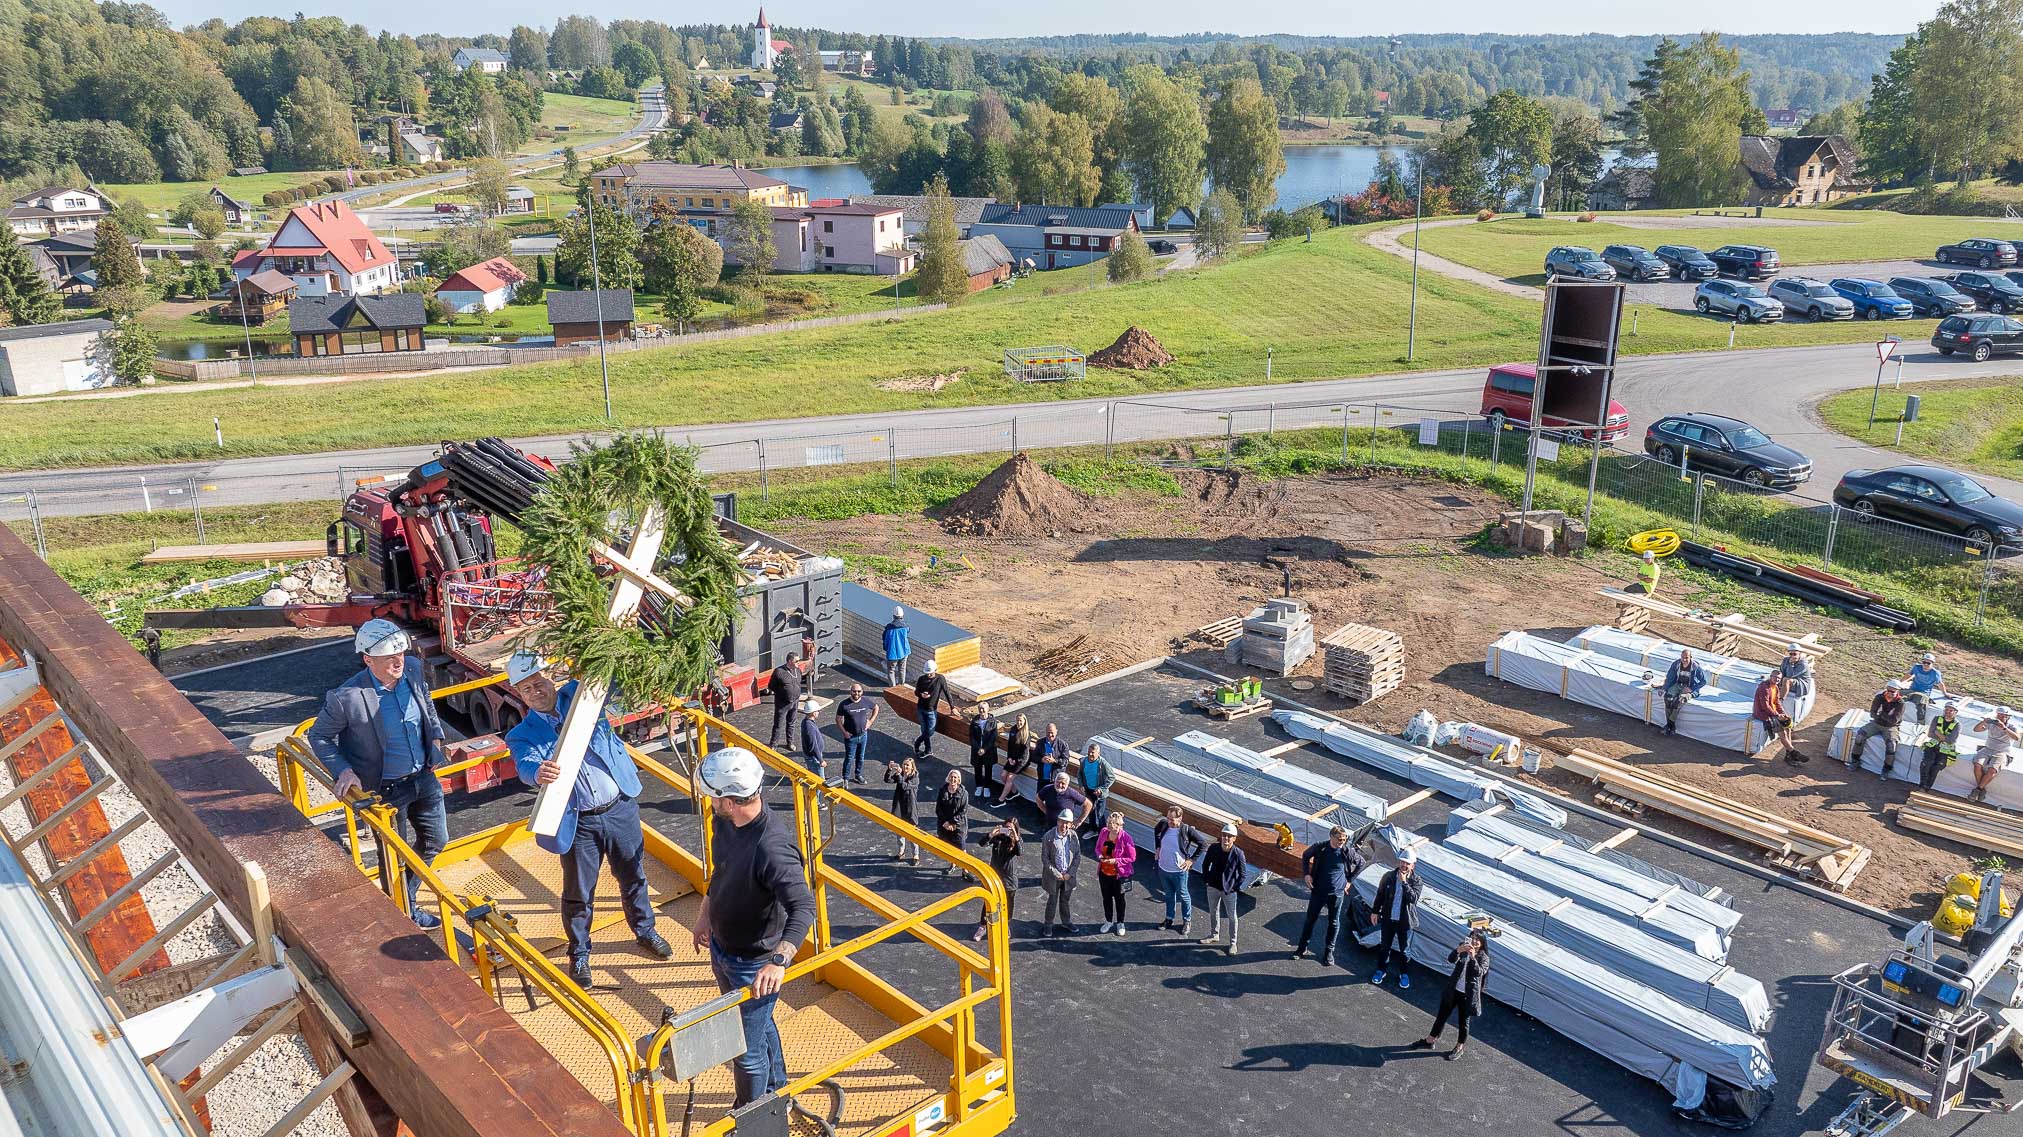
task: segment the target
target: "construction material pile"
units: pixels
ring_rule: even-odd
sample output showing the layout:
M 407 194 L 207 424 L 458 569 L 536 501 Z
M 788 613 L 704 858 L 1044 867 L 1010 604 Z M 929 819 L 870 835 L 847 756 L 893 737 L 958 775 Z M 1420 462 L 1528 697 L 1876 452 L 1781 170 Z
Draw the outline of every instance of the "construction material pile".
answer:
M 1038 651 L 1029 659 L 1026 671 L 1030 686 L 1039 691 L 1049 691 L 1113 672 L 1133 662 L 1133 654 L 1129 649 L 1079 633 L 1069 640 Z
M 902 669 L 905 682 L 915 682 L 931 659 L 939 671 L 953 682 L 958 671 L 981 663 L 981 640 L 977 635 L 917 609 L 907 608 L 905 619 L 911 651 Z M 846 658 L 876 676 L 885 676 L 886 668 L 883 631 L 899 604 L 894 599 L 846 580 L 841 586 L 843 614 L 843 650 Z
M 1250 612 L 1243 621 L 1242 633 L 1225 648 L 1225 661 L 1263 670 L 1282 677 L 1294 671 L 1315 652 L 1313 622 L 1303 599 L 1284 598 L 1271 600 Z
M 342 559 L 325 557 L 302 562 L 293 566 L 260 597 L 260 604 L 271 607 L 293 604 L 328 604 L 345 602 L 349 593 Z
M 1324 686 L 1329 693 L 1359 702 L 1368 702 L 1398 687 L 1403 679 L 1402 638 L 1393 632 L 1354 623 L 1345 625 L 1321 641 L 1324 657 Z
M 786 579 L 800 574 L 802 567 L 801 558 L 793 552 L 766 545 L 762 540 L 755 540 L 741 547 L 727 538 L 725 545 L 738 548 L 737 561 L 753 581 Z
M 1913 792 L 1906 803 L 1898 808 L 1898 823 L 1906 828 L 1946 838 L 1974 848 L 1984 849 L 2010 857 L 2023 858 L 2023 815 L 1978 806 L 1928 793 Z
M 1992 719 L 1997 709 L 1993 702 L 1956 693 L 1946 700 L 1955 706 L 1961 727 L 1956 746 L 1958 758 L 1939 772 L 1932 788 L 1939 793 L 1964 798 L 1975 788 L 1974 763 L 1989 735 L 1975 730 L 1982 721 Z M 1886 745 L 1894 749 L 1890 778 L 1916 784 L 1923 759 L 1922 744 L 1925 728 L 1908 708 L 1891 739 L 1871 738 L 1857 761 L 1860 768 L 1881 775 Z M 2023 754 L 2012 751 L 1987 788 L 1986 803 L 2001 809 L 2023 809 Z M 1828 747 L 1828 755 L 1844 762 L 1854 734 L 1871 721 L 1865 707 L 1844 711 L 1835 721 Z M 1935 699 L 1928 715 L 1937 715 L 1940 700 Z
M 1002 538 L 1043 538 L 1079 528 L 1086 521 L 1088 499 L 1053 477 L 1021 451 L 984 478 L 976 487 L 947 504 L 940 521 L 951 532 L 968 536 Z
M 1140 327 L 1132 325 L 1110 346 L 1093 353 L 1088 359 L 1088 364 L 1110 369 L 1146 370 L 1160 367 L 1173 362 L 1175 357 L 1165 350 L 1156 338 Z
M 1509 783 L 1432 752 L 1343 721 L 1296 710 L 1276 710 L 1272 716 L 1275 723 L 1293 738 L 1320 744 L 1333 753 L 1466 802 L 1508 802 L 1526 816 L 1555 829 L 1566 825 L 1567 813 L 1544 797 L 1513 787 Z
M 1686 540 L 1680 543 L 1680 554 L 1689 563 L 1767 590 L 1842 611 L 1863 622 L 1899 632 L 1914 631 L 1916 620 L 1908 613 L 1888 606 L 1883 595 L 1863 589 L 1844 577 L 1800 566 L 1788 565 L 1758 557 L 1739 554 Z

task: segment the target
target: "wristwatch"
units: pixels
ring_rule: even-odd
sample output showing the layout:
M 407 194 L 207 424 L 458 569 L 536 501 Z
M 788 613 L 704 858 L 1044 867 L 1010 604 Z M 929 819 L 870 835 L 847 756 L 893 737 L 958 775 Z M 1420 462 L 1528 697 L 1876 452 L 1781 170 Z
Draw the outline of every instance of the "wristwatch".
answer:
M 788 965 L 790 958 L 785 952 L 776 952 L 768 958 L 768 962 L 773 965 L 784 967 Z

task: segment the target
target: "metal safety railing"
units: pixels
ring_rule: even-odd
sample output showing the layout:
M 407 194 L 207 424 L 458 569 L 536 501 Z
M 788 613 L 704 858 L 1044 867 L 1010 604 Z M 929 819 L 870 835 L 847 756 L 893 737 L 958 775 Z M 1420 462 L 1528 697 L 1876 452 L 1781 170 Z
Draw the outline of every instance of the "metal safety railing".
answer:
M 1819 1056 L 1823 1063 L 1899 1105 L 1937 1119 L 1962 1102 L 1975 1064 L 1977 1045 L 1989 1026 L 1988 1016 L 1978 1008 L 1965 1007 L 1949 1020 L 1938 1019 L 1931 1009 L 1918 1007 L 1879 988 L 1881 969 L 1864 964 L 1834 977 L 1834 999 L 1820 1043 Z
M 685 767 L 709 753 L 711 737 L 749 749 L 791 790 L 797 842 L 817 907 L 810 945 L 788 968 L 781 988 L 814 980 L 855 995 L 894 1024 L 891 1029 L 790 1082 L 781 1095 L 799 1095 L 911 1039 L 924 1038 L 951 1062 L 952 1075 L 938 1105 L 948 1133 L 994 1133 L 1009 1123 L 1014 1108 L 1007 895 L 996 873 L 968 853 L 902 822 L 885 810 L 822 780 L 733 726 L 699 710 L 681 707 L 670 715 L 671 743 Z M 433 897 L 444 948 L 496 1000 L 503 1000 L 502 980 L 510 974 L 560 1009 L 601 1053 L 620 1120 L 642 1137 L 666 1137 L 673 1132 L 665 1099 L 674 1079 L 662 1070 L 676 1030 L 700 1025 L 753 997 L 749 987 L 696 1008 L 668 1008 L 659 1030 L 634 1040 L 615 1016 L 522 935 L 514 918 L 486 896 L 460 894 L 443 880 L 436 868 L 531 838 L 523 819 L 453 839 L 431 866 L 401 836 L 395 810 L 367 794 L 334 797 L 334 780 L 306 743 L 309 719 L 276 747 L 282 792 L 309 819 L 341 812 L 351 858 L 396 904 L 404 904 L 409 874 Z M 976 882 L 914 909 L 897 904 L 828 862 L 838 810 L 896 837 L 903 836 Z M 956 965 L 958 996 L 932 1009 L 916 1002 L 864 965 L 866 950 L 906 935 L 937 951 Z M 643 826 L 648 853 L 706 892 L 713 815 L 688 774 L 628 746 L 642 775 L 689 799 L 699 820 L 698 851 L 693 853 L 654 827 Z M 935 928 L 930 921 L 970 904 L 981 905 L 989 935 L 982 951 Z M 832 906 L 837 898 L 859 905 L 881 923 L 838 944 Z M 977 1013 L 987 1007 L 996 1011 L 995 1048 L 979 1040 Z M 493 676 L 433 691 L 439 700 L 503 681 Z M 733 1122 L 728 1117 L 702 1126 L 701 1135 L 729 1133 Z M 490 759 L 473 759 L 437 769 L 442 778 Z M 366 864 L 364 839 L 369 835 L 378 852 L 378 865 Z M 311 784 L 320 785 L 329 800 L 312 801 Z

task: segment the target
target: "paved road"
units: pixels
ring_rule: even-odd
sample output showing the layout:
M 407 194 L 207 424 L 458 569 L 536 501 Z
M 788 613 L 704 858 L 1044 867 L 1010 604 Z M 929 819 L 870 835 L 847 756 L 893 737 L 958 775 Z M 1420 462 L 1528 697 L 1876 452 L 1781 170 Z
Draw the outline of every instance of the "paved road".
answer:
M 326 195 L 318 200 L 337 200 L 355 203 L 366 198 L 405 191 L 420 191 L 469 180 L 468 169 L 458 169 L 411 179 L 359 187 L 335 194 Z M 665 117 L 665 109 L 645 108 L 636 124 L 624 133 L 597 145 L 601 146 L 615 143 L 638 142 L 662 125 Z M 556 164 L 561 160 L 561 147 L 540 153 L 521 156 L 513 161 L 514 172 L 521 173 Z
M 1015 442 L 1024 447 L 1170 439 L 1338 423 L 1347 405 L 1352 425 L 1368 425 L 1373 402 L 1393 406 L 1379 421 L 1406 426 L 1424 414 L 1465 417 L 1478 411 L 1482 368 L 1209 390 L 1117 402 L 1102 400 L 1078 400 L 670 427 L 670 431 L 706 448 L 705 467 L 713 472 L 877 461 L 1006 450 Z M 1832 392 L 1874 381 L 1874 348 L 1855 344 L 1638 357 L 1625 361 L 1616 393 L 1632 414 L 1632 447 L 1653 417 L 1690 410 L 1714 410 L 1743 417 L 1814 458 L 1816 474 L 1803 496 L 1825 498 L 1841 474 L 1854 467 L 1892 464 L 1894 455 L 1826 430 L 1812 415 L 1812 404 Z M 34 489 L 44 514 L 56 515 L 139 508 L 139 479 L 154 485 L 199 480 L 206 504 L 248 504 L 332 497 L 345 478 L 409 468 L 433 453 L 427 445 L 199 463 L 0 475 L 0 500 Z M 1901 375 L 1906 386 L 1929 380 L 2013 373 L 2015 363 L 1944 360 L 1923 343 L 1910 343 Z M 562 455 L 572 435 L 514 439 L 533 451 Z M 2023 484 L 1984 477 L 1993 491 L 2023 501 Z M 5 516 L 19 516 L 22 506 L 0 501 Z

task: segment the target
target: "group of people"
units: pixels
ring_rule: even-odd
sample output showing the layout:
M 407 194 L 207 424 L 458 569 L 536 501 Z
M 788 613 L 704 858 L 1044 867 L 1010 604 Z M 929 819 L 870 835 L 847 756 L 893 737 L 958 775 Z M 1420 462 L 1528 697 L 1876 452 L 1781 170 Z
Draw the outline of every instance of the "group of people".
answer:
M 1868 709 L 1870 720 L 1854 733 L 1847 749 L 1846 766 L 1854 770 L 1871 739 L 1882 738 L 1884 749 L 1882 775 L 1886 780 L 1895 770 L 1898 734 L 1908 710 L 1924 729 L 1918 744 L 1921 755 L 1917 779 L 1922 789 L 1932 789 L 1940 772 L 1958 759 L 1962 723 L 1958 716 L 1958 701 L 1946 689 L 1934 653 L 1926 652 L 1902 677 L 1890 680 L 1872 699 Z M 1970 801 L 1985 801 L 1988 790 L 2023 737 L 2023 724 L 2011 708 L 1999 705 L 1992 716 L 1976 723 L 1969 733 L 1982 736 L 1973 761 L 1974 786 L 1967 796 Z

